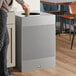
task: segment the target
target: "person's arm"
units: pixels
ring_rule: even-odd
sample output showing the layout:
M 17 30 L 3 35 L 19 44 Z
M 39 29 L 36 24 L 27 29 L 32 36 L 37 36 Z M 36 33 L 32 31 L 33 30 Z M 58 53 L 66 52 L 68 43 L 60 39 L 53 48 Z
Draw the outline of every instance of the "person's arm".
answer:
M 29 15 L 30 11 L 29 5 L 22 0 L 15 0 L 20 4 L 21 4 L 22 7 L 26 14 L 27 15 Z
M 0 9 L 2 5 L 4 0 L 0 0 Z
M 30 6 L 22 0 L 16 0 L 20 5 L 21 3 L 22 8 L 25 9 L 23 8 L 28 8 Z
M 22 0 L 16 0 L 19 4 L 23 5 L 25 2 Z

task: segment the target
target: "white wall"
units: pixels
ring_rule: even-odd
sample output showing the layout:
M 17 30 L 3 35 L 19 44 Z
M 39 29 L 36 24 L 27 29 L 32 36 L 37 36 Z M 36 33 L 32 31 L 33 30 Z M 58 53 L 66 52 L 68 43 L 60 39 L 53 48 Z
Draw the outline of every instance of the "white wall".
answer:
M 40 12 L 40 0 L 24 0 L 25 2 L 29 4 L 30 8 L 30 11 L 33 12 L 33 11 L 36 12 L 34 11 Z M 19 4 L 14 0 L 13 7 L 12 8 L 15 12 L 22 11 L 23 11 L 21 5 Z

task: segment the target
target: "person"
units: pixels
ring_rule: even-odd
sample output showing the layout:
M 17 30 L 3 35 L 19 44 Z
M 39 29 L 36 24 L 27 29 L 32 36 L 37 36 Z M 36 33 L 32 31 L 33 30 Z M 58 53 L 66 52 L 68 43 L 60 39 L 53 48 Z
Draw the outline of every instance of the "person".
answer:
M 11 76 L 8 71 L 7 64 L 7 50 L 9 42 L 9 37 L 7 27 L 6 25 L 7 21 L 7 13 L 9 12 L 13 2 L 13 0 L 0 0 L 0 76 Z M 22 7 L 24 11 L 26 11 L 30 12 L 29 5 L 27 4 L 22 0 L 16 0 Z

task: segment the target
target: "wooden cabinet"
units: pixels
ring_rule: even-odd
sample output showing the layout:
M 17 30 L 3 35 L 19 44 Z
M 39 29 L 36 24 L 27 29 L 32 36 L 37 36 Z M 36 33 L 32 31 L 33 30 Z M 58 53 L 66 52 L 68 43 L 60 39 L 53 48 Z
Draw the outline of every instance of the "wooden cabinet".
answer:
M 9 44 L 7 52 L 7 66 L 10 67 L 14 67 L 15 65 L 15 17 L 14 12 L 10 12 L 8 13 L 7 24 L 9 36 Z

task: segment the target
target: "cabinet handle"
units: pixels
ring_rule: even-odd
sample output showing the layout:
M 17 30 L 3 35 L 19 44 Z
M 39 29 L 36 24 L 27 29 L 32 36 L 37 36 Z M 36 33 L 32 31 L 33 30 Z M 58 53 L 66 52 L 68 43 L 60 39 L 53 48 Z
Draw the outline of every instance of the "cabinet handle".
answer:
M 12 62 L 12 55 L 13 57 L 12 52 L 12 27 L 11 30 L 11 64 Z

